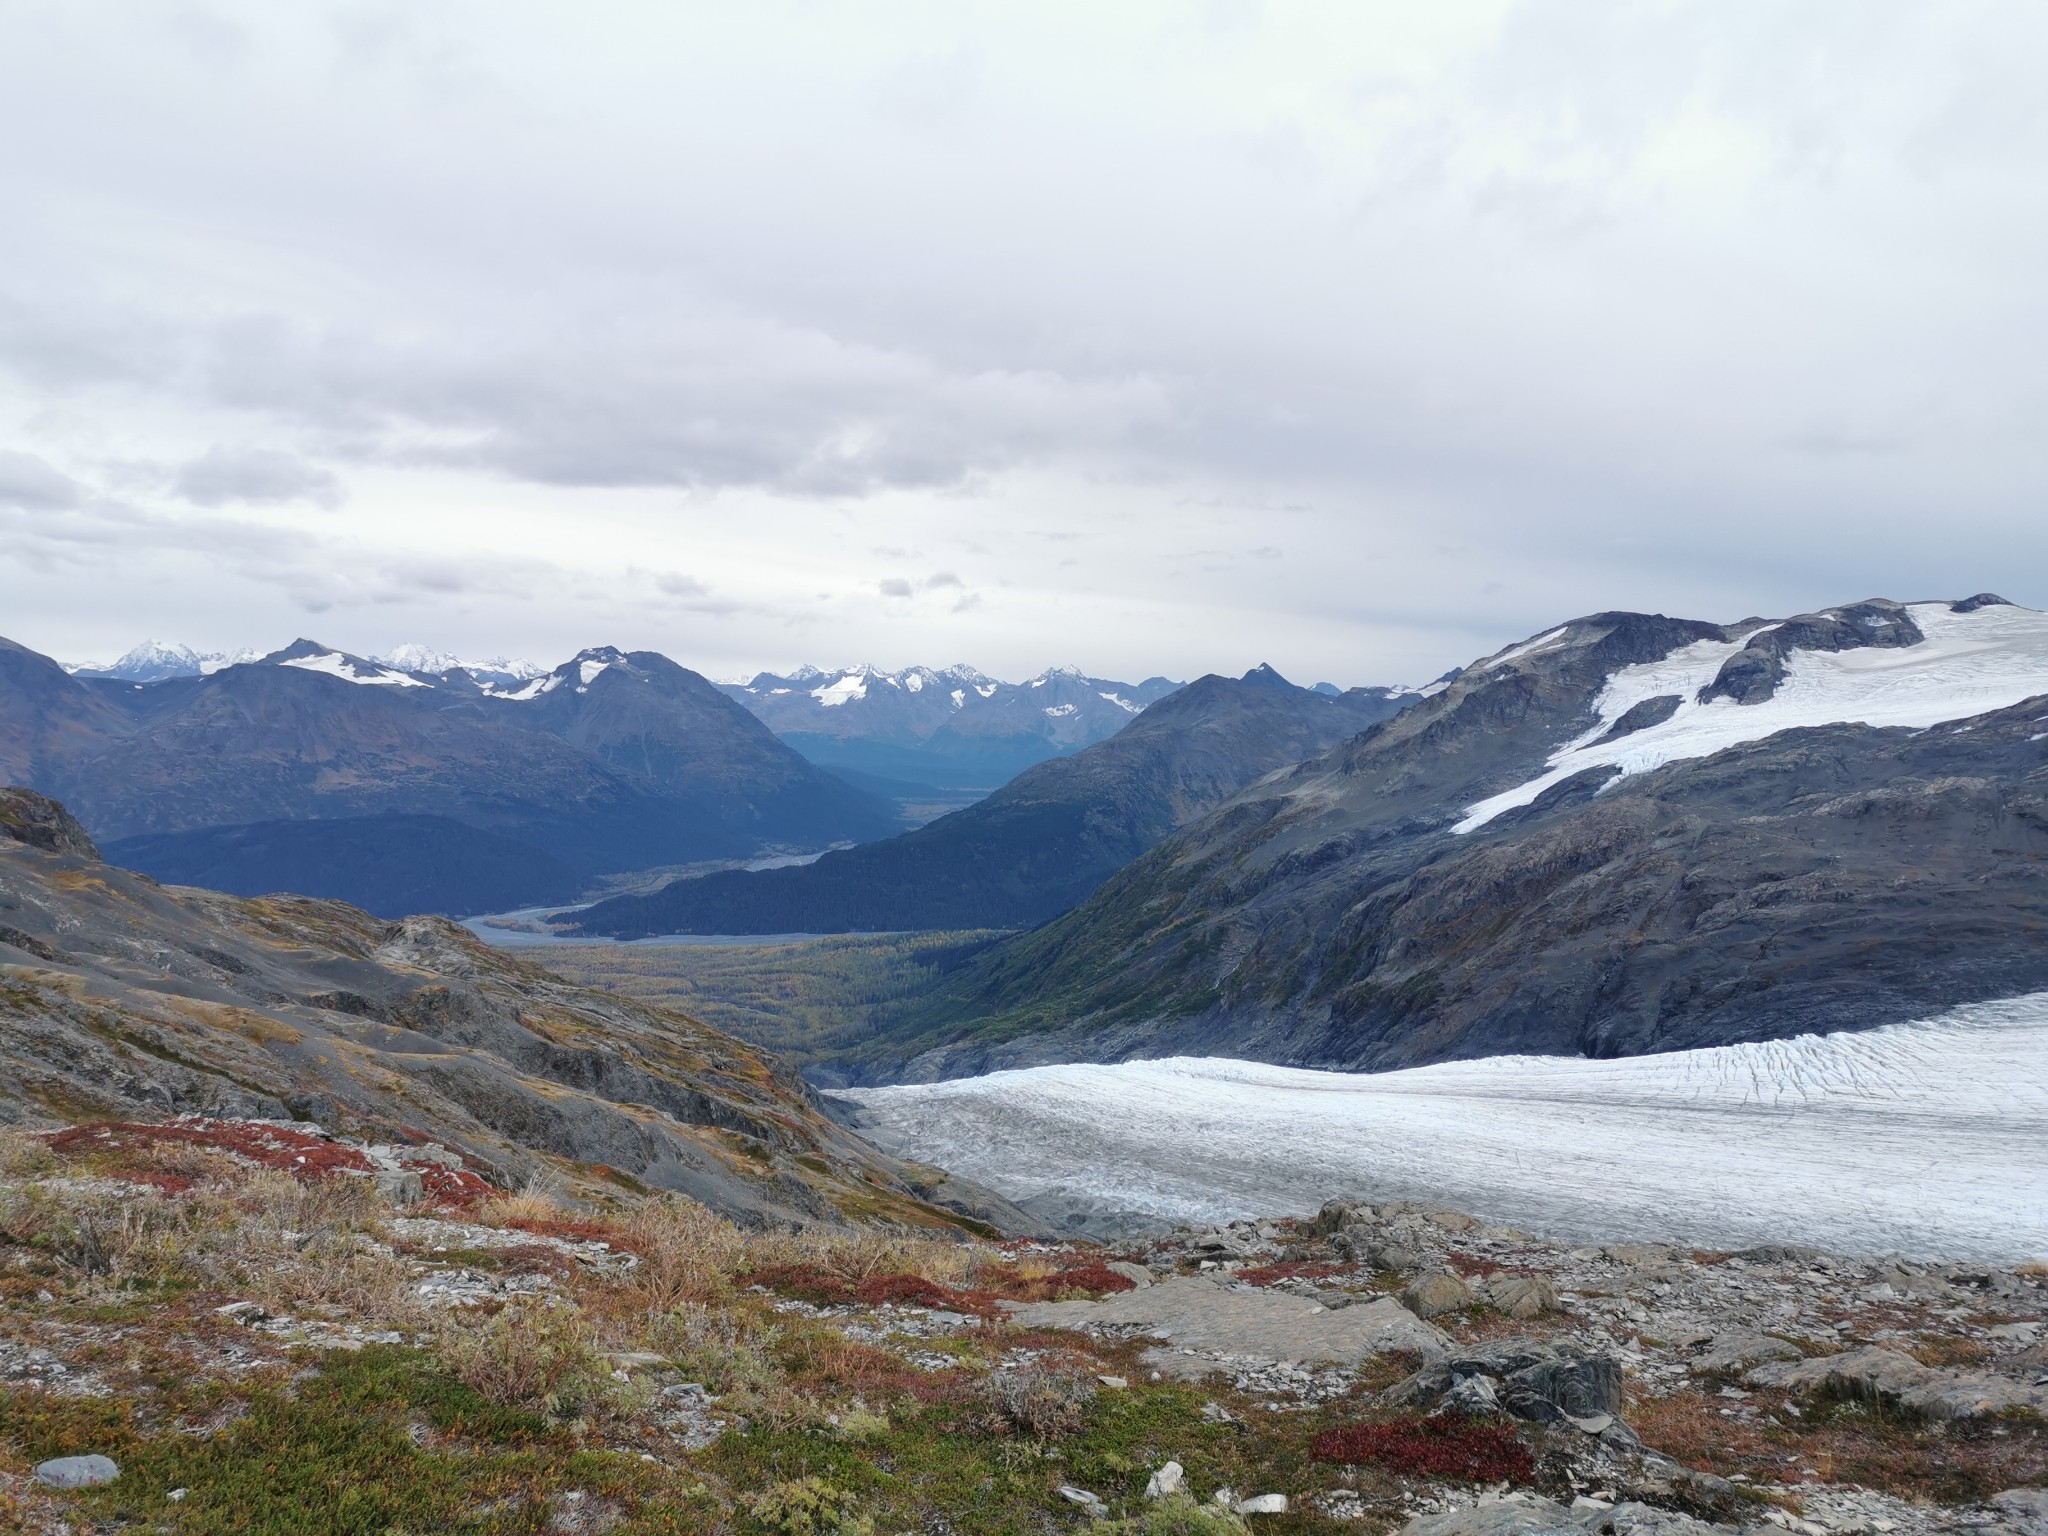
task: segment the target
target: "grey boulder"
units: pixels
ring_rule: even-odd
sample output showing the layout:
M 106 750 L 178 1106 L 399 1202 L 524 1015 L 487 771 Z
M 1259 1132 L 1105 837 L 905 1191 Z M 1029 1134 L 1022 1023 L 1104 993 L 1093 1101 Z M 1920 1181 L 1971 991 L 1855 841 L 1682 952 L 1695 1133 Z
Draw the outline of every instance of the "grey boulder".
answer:
M 49 1459 L 33 1468 L 34 1479 L 50 1487 L 72 1489 L 102 1485 L 116 1480 L 120 1474 L 118 1465 L 105 1455 L 90 1454 Z

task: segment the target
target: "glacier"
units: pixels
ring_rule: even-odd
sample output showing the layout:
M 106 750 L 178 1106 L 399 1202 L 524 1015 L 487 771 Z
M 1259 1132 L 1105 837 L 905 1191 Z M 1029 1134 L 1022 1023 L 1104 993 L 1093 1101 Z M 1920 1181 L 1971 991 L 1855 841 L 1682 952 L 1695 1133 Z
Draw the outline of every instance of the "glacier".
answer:
M 1308 1211 L 1334 1196 L 1424 1199 L 1528 1230 L 1578 1241 L 1662 1240 L 1729 1249 L 1782 1241 L 1842 1252 L 2007 1261 L 2048 1256 L 2048 992 L 1876 1029 L 1616 1059 L 1508 1056 L 1371 1074 L 1343 1074 L 1208 1057 L 1034 1067 L 936 1083 L 832 1091 L 857 1105 L 861 1131 L 891 1153 L 948 1168 L 1017 1200 L 1051 1192 L 1189 1223 Z
M 1467 834 L 1507 810 L 1530 804 L 1546 789 L 1592 766 L 1615 765 L 1624 776 L 1653 770 L 1671 761 L 1701 757 L 1794 728 L 1843 723 L 1924 729 L 2005 707 L 2048 691 L 2048 614 L 2006 603 L 1957 615 L 1947 603 L 1919 603 L 1907 608 L 1925 638 L 1914 646 L 1834 652 L 1799 650 L 1788 659 L 1785 679 L 1768 699 L 1744 705 L 1723 697 L 1701 704 L 1696 696 L 1765 624 L 1728 641 L 1700 641 L 1658 660 L 1616 670 L 1595 702 L 1596 724 L 1552 755 L 1543 774 L 1469 807 L 1453 832 Z M 1666 694 L 1680 697 L 1678 709 L 1661 723 L 1609 741 L 1606 734 L 1633 706 Z M 1563 631 L 1553 631 L 1482 664 L 1490 668 L 1553 643 Z

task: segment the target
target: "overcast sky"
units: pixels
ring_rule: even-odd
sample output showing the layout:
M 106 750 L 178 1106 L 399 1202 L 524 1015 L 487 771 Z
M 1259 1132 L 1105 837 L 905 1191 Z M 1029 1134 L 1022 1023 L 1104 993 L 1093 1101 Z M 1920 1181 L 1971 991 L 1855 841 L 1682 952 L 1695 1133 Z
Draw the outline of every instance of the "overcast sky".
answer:
M 148 634 L 213 648 L 312 637 L 361 652 L 409 641 L 552 661 L 587 643 L 657 648 L 715 675 L 798 662 L 969 663 L 1008 676 L 1067 661 L 1120 678 L 1274 665 L 1303 681 L 1418 681 L 1573 614 L 1621 606 L 1726 620 L 1870 596 L 2003 594 L 2048 607 L 2048 94 L 2039 87 L 2048 11 L 2036 3 L 1783 0 L 1144 4 L 434 0 L 333 4 L 0 1 L 0 633 L 67 659 L 108 658 Z

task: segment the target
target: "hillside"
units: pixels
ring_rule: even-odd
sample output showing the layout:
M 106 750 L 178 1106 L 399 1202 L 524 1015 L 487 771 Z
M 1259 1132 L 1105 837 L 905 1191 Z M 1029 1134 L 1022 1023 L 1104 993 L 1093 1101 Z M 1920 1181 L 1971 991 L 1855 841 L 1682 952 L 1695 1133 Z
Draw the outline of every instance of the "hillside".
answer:
M 595 875 L 698 860 L 745 857 L 767 846 L 810 848 L 890 834 L 900 825 L 889 805 L 810 764 L 703 678 L 656 654 L 594 649 L 516 687 L 466 672 L 410 673 L 301 641 L 259 661 L 145 684 L 77 677 L 21 646 L 0 647 L 0 767 L 14 780 L 62 797 L 94 834 L 140 866 L 174 880 L 195 875 L 243 892 L 276 889 L 339 897 L 372 896 L 381 911 L 475 912 L 501 908 L 508 892 L 564 900 Z M 362 847 L 352 864 L 378 866 L 373 887 L 327 857 L 341 833 L 280 831 L 274 823 L 349 822 Z M 423 843 L 411 817 L 458 824 L 474 837 L 444 826 Z
M 296 898 L 247 899 L 171 887 L 101 862 L 84 830 L 55 802 L 12 788 L 0 801 L 0 1123 L 194 1115 L 315 1121 L 325 1130 L 386 1143 L 442 1142 L 504 1189 L 538 1176 L 586 1190 L 674 1190 L 747 1223 L 841 1223 L 858 1219 L 940 1227 L 963 1217 L 923 1202 L 918 1188 L 1020 1226 L 1029 1220 L 883 1155 L 821 1114 L 801 1081 L 781 1062 L 681 1015 L 573 986 L 431 917 L 387 924 L 347 905 Z
M 899 837 L 827 854 L 810 865 L 747 873 L 723 873 L 677 881 L 651 895 L 605 900 L 579 915 L 577 931 L 624 937 L 656 933 L 874 932 L 919 929 L 1023 927 L 1043 921 L 1085 899 L 1102 881 L 1164 837 L 1261 775 L 1312 755 L 1396 712 L 1411 697 L 1365 688 L 1334 697 L 1295 687 L 1264 666 L 1237 680 L 1210 675 L 1164 698 L 1107 741 L 1032 768 L 986 799 Z
M 1578 620 L 1475 664 L 1429 700 L 1316 760 L 1253 786 L 1121 872 L 1077 910 L 989 952 L 842 1071 L 872 1080 L 933 1078 L 1044 1061 L 1219 1053 L 1293 1065 L 1374 1069 L 1511 1052 L 1608 1056 L 1876 1026 L 2048 987 L 2048 617 L 1985 597 L 1952 604 L 1867 603 L 1784 621 L 1723 626 L 1621 613 Z

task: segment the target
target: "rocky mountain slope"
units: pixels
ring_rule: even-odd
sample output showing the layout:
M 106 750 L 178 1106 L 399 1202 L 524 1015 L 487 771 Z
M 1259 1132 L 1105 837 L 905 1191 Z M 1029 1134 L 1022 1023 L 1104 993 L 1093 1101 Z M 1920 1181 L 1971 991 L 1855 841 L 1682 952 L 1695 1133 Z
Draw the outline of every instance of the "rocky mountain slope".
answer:
M 527 898 L 564 900 L 593 874 L 751 854 L 765 845 L 811 847 L 887 834 L 901 825 L 888 805 L 808 763 L 701 677 L 656 654 L 587 650 L 548 674 L 517 684 L 465 672 L 411 673 L 302 641 L 253 663 L 146 684 L 77 678 L 23 647 L 0 644 L 0 773 L 62 797 L 118 857 L 172 879 L 203 878 L 247 895 L 273 889 L 373 899 L 381 912 L 495 910 Z M 381 872 L 376 886 L 336 877 L 328 855 L 344 820 L 348 838 Z M 420 839 L 418 817 L 440 818 L 434 838 Z
M 925 1203 L 918 1190 L 949 1198 L 943 1179 L 888 1158 L 822 1115 L 799 1078 L 773 1058 L 676 1014 L 579 988 L 480 943 L 454 924 L 430 917 L 389 924 L 343 904 L 287 897 L 254 900 L 172 887 L 102 862 L 82 827 L 60 806 L 28 790 L 0 790 L 0 1122 L 192 1114 L 303 1120 L 382 1142 L 440 1141 L 505 1188 L 539 1173 L 586 1185 L 680 1191 L 713 1208 L 752 1222 L 888 1220 L 933 1226 L 962 1218 Z M 994 1197 L 977 1209 L 1029 1225 Z
M 1153 844 L 1259 776 L 1317 753 L 1395 713 L 1410 697 L 1361 688 L 1334 697 L 1295 687 L 1266 666 L 1238 679 L 1206 676 L 1149 707 L 1118 734 L 1076 754 L 1041 763 L 979 803 L 892 839 L 832 853 L 807 866 L 681 879 L 651 895 L 615 898 L 580 914 L 579 930 L 595 934 L 832 932 L 1029 926 L 1064 911 Z
M 998 1065 L 1187 1053 L 1239 1055 L 1288 1064 L 1375 1068 L 1517 1051 L 1603 1056 L 1881 1025 L 2048 986 L 2048 616 L 1986 596 L 1955 603 L 1868 602 L 1784 621 L 1720 625 L 1625 613 L 1580 619 L 1473 665 L 1426 701 L 1316 760 L 1254 785 L 1112 878 L 1082 907 L 978 960 L 856 1072 L 948 1076 Z
M 746 682 L 721 685 L 730 696 L 814 762 L 871 776 L 945 788 L 994 789 L 1040 761 L 1070 753 L 1116 734 L 1138 713 L 1181 686 L 1160 676 L 1136 684 L 1087 677 L 1072 667 L 1055 668 L 1018 684 L 991 678 L 968 666 L 909 668 L 892 673 L 867 665 L 830 672 L 807 667 L 787 676 L 763 673 Z

